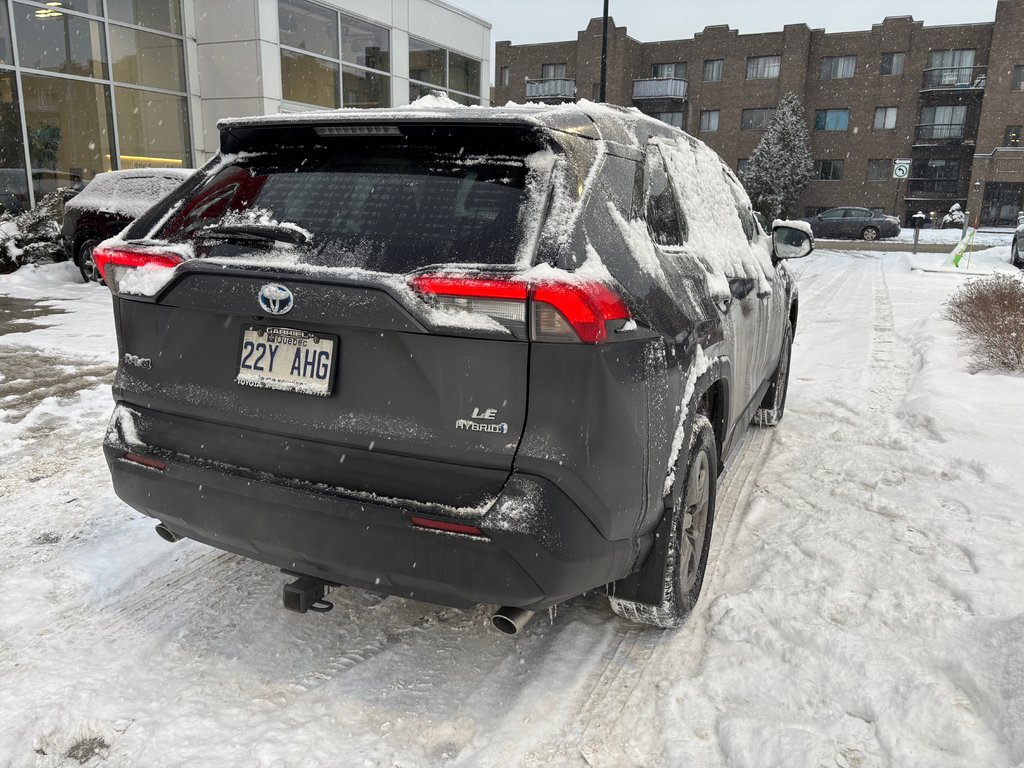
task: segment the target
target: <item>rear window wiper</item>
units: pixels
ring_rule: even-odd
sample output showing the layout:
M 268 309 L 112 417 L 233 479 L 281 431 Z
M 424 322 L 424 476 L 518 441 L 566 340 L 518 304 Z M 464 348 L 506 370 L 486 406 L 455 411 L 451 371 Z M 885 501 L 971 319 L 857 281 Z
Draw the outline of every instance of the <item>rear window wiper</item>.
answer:
M 248 223 L 246 224 L 221 224 L 202 229 L 197 233 L 197 237 L 224 239 L 252 239 L 282 242 L 297 245 L 307 244 L 312 238 L 309 233 L 294 225 Z

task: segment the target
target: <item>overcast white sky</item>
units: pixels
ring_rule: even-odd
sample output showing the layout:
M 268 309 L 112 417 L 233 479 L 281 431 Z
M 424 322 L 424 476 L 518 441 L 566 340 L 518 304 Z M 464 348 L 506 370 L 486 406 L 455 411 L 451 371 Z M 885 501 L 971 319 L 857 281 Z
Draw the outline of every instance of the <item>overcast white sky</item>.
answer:
M 910 15 L 928 26 L 993 21 L 997 0 L 609 0 L 609 13 L 618 26 L 627 26 L 630 36 L 645 42 L 686 38 L 710 25 L 727 24 L 743 33 L 755 33 L 780 30 L 785 23 L 803 23 L 832 32 L 868 29 L 886 16 Z M 591 17 L 602 16 L 603 0 L 449 0 L 455 4 L 492 22 L 492 42 L 509 39 L 515 44 L 573 40 Z

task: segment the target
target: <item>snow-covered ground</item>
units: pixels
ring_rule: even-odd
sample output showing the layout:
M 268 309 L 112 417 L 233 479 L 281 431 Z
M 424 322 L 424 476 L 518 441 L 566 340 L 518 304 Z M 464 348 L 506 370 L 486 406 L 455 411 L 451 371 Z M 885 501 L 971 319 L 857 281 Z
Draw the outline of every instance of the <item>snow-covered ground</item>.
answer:
M 1015 228 L 992 228 L 984 227 L 977 230 L 974 241 L 976 245 L 997 246 L 1004 245 L 1008 247 L 1012 240 Z M 919 240 L 920 243 L 956 245 L 962 239 L 962 232 L 961 228 L 933 229 L 921 229 Z M 914 228 L 903 228 L 895 238 L 890 238 L 886 242 L 912 243 L 914 239 Z
M 0 295 L 52 300 L 56 314 L 33 318 L 34 329 L 0 336 L 0 559 L 0 763 L 12 766 L 512 766 L 925 767 L 1007 768 L 1024 765 L 1024 520 L 1019 465 L 1024 452 L 1024 376 L 969 375 L 952 326 L 938 316 L 943 299 L 966 277 L 933 270 L 945 256 L 822 250 L 795 265 L 802 293 L 787 416 L 776 430 L 755 430 L 721 486 L 709 575 L 697 611 L 679 631 L 651 631 L 614 618 L 598 594 L 577 598 L 510 639 L 486 628 L 487 609 L 461 611 L 344 589 L 333 593 L 334 612 L 297 616 L 280 608 L 281 573 L 189 541 L 169 546 L 112 494 L 99 445 L 112 404 L 106 382 L 115 354 L 108 293 L 97 286 L 76 285 L 73 270 L 60 265 L 0 276 Z M 1007 246 L 974 254 L 972 272 L 1009 268 Z M 48 384 L 35 393 L 17 382 L 35 364 Z

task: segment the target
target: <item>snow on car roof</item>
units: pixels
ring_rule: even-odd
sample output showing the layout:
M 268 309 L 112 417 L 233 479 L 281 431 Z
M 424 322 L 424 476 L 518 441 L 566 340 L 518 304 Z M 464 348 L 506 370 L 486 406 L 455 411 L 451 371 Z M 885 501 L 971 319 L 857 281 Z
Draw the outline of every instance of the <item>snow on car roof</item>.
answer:
M 166 195 L 194 173 L 194 169 L 172 168 L 141 168 L 108 172 L 97 174 L 80 194 L 68 201 L 65 209 L 96 210 L 110 210 L 136 218 L 158 200 Z
M 638 135 L 663 134 L 667 128 L 665 124 L 635 109 L 595 103 L 584 99 L 578 102 L 555 105 L 509 103 L 498 107 L 464 106 L 442 94 L 429 94 L 405 106 L 377 109 L 349 108 L 221 119 L 217 125 L 223 133 L 240 129 L 279 125 L 327 125 L 419 122 L 439 120 L 462 123 L 523 124 L 571 133 L 593 139 L 603 139 L 639 149 Z

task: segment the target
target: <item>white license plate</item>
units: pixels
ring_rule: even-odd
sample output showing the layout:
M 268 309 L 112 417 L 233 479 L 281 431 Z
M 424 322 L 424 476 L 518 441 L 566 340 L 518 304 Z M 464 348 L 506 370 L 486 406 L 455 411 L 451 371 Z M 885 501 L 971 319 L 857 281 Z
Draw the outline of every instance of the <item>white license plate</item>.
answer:
M 249 326 L 243 330 L 239 366 L 236 381 L 242 385 L 326 396 L 331 393 L 336 342 L 334 338 L 295 329 Z

